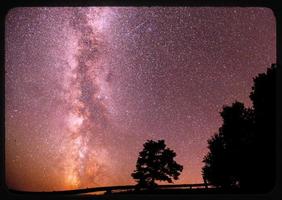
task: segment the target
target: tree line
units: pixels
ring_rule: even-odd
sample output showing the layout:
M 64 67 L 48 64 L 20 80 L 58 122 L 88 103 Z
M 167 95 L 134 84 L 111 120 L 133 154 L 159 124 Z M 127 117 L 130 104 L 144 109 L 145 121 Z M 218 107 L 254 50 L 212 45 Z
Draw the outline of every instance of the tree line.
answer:
M 249 97 L 252 102 L 252 108 L 246 108 L 242 102 L 236 102 L 229 106 L 224 106 L 222 112 L 220 112 L 223 122 L 217 133 L 208 140 L 208 147 L 209 151 L 203 160 L 205 165 L 202 169 L 203 179 L 212 184 L 226 188 L 239 188 L 242 190 L 257 192 L 255 191 L 265 192 L 269 190 L 274 186 L 275 178 L 275 130 L 276 86 L 277 65 L 273 63 L 271 67 L 267 69 L 266 73 L 261 73 L 253 79 L 254 83 Z
M 208 153 L 203 159 L 204 166 L 202 169 L 202 175 L 205 182 L 225 189 L 239 188 L 241 191 L 256 192 L 266 192 L 273 187 L 275 180 L 275 112 L 276 101 L 275 103 L 276 88 L 277 64 L 272 64 L 265 73 L 258 74 L 253 80 L 254 83 L 249 97 L 252 102 L 252 107 L 247 109 L 242 102 L 235 101 L 231 106 L 224 106 L 220 114 L 223 120 L 223 124 L 215 134 L 207 141 L 208 145 Z M 174 160 L 176 153 L 172 150 L 166 147 L 164 140 L 155 141 L 149 140 L 143 145 L 144 149 L 139 154 L 134 172 L 130 175 L 137 181 L 137 188 L 146 188 L 153 189 L 157 187 L 156 181 L 164 181 L 171 182 L 178 179 L 183 167 Z

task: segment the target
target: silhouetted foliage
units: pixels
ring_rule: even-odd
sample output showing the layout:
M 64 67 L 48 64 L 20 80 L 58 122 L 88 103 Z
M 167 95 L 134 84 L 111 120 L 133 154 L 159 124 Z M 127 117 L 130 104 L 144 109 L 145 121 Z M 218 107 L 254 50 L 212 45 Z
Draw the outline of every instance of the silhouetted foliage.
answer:
M 174 158 L 177 154 L 172 150 L 166 147 L 164 140 L 152 141 L 154 140 L 149 140 L 143 144 L 144 148 L 139 154 L 136 166 L 136 170 L 132 173 L 132 177 L 137 180 L 138 184 L 137 183 L 138 188 L 143 188 L 154 189 L 157 185 L 154 181 L 168 181 L 170 184 L 172 181 L 172 179 L 177 180 L 179 176 L 181 171 L 182 171 L 184 167 L 174 161 Z
M 220 114 L 223 120 L 223 124 L 212 138 L 208 140 L 208 147 L 209 151 L 202 161 L 206 164 L 202 169 L 203 178 L 209 183 L 226 188 L 231 188 L 238 187 L 243 190 L 248 191 L 258 191 L 262 192 L 270 189 L 274 182 L 275 160 L 275 76 L 277 68 L 276 65 L 272 65 L 266 73 L 260 74 L 254 79 L 254 85 L 250 97 L 253 103 L 253 109 L 245 108 L 244 104 L 239 102 L 232 103 L 232 106 L 225 106 Z
M 253 179 L 253 185 L 261 191 L 265 191 L 269 190 L 274 186 L 275 178 L 275 148 L 276 112 L 276 79 L 277 73 L 280 68 L 276 64 L 272 64 L 271 68 L 268 68 L 266 73 L 259 74 L 254 80 L 254 85 L 251 92 L 250 97 L 253 103 L 253 107 L 255 111 L 255 119 L 256 123 L 255 130 L 256 135 L 255 140 L 255 144 L 254 148 L 256 152 L 254 153 L 253 158 L 253 169 L 251 174 Z M 258 184 L 262 181 L 267 184 L 264 186 Z
M 229 177 L 228 174 L 225 174 L 225 171 L 227 163 L 226 162 L 222 162 L 226 157 L 226 153 L 225 151 L 223 138 L 220 134 L 215 134 L 212 138 L 208 140 L 208 147 L 210 151 L 204 158 L 204 160 L 203 160 L 206 164 L 203 168 L 203 176 L 204 180 L 217 186 L 226 186 L 230 185 L 229 180 L 228 181 Z
M 244 168 L 245 170 L 245 163 L 241 162 L 243 160 L 248 160 L 246 152 L 249 146 L 252 142 L 254 121 L 253 112 L 251 109 L 246 109 L 243 103 L 236 102 L 229 106 L 225 106 L 222 110 L 221 115 L 223 119 L 223 124 L 220 128 L 218 133 L 213 136 L 208 142 L 208 147 L 210 151 L 204 159 L 204 161 L 206 164 L 203 169 L 204 179 L 213 184 L 227 188 L 232 187 L 238 187 L 241 181 L 241 173 Z

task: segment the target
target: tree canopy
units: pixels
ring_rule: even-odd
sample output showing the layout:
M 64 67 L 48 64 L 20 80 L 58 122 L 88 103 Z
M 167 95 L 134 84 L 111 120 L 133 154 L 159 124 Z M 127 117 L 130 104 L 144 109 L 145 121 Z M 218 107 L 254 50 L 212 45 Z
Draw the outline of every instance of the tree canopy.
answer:
M 203 177 L 208 183 L 227 188 L 232 188 L 237 187 L 243 190 L 264 192 L 268 190 L 274 185 L 275 159 L 275 78 L 277 71 L 277 65 L 273 64 L 265 73 L 260 74 L 254 78 L 254 85 L 250 97 L 253 103 L 253 108 L 245 108 L 244 103 L 236 102 L 229 106 L 224 106 L 221 115 L 223 123 L 216 134 L 212 138 L 208 140 L 208 147 L 209 151 L 203 160 L 205 164 L 202 170 Z
M 171 183 L 173 179 L 177 180 L 179 176 L 183 169 L 183 166 L 177 163 L 174 159 L 176 153 L 172 150 L 166 147 L 164 140 L 152 141 L 154 140 L 148 140 L 144 144 L 143 149 L 140 153 L 136 164 L 136 168 L 132 174 L 132 177 L 138 182 L 137 186 L 151 189 L 157 186 L 156 181 L 166 181 Z

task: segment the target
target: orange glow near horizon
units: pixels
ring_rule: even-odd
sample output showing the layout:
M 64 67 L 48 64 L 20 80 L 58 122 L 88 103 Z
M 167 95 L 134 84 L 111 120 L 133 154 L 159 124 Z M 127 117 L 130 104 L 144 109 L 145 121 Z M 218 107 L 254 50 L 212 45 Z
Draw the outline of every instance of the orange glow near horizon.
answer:
M 222 122 L 219 113 L 224 105 L 229 105 L 237 100 L 251 107 L 249 96 L 253 82 L 252 78 L 266 70 L 276 59 L 276 51 L 275 18 L 270 9 L 263 8 L 165 7 L 47 7 L 22 8 L 18 7 L 10 10 L 6 17 L 5 30 L 5 74 L 6 182 L 8 187 L 19 190 L 34 191 L 49 191 L 136 184 L 131 175 L 135 168 L 137 157 L 147 139 L 157 140 L 164 139 L 167 146 L 177 153 L 175 160 L 185 168 L 175 184 L 203 183 L 201 172 L 203 158 L 207 152 L 207 140 L 217 132 Z M 158 182 L 163 185 L 168 182 Z

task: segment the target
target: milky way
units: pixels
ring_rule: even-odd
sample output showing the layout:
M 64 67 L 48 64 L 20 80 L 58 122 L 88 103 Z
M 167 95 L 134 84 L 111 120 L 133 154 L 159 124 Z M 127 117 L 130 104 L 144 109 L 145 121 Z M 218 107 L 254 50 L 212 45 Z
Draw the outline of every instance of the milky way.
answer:
M 223 105 L 229 105 L 236 100 L 244 102 L 246 106 L 252 106 L 248 96 L 251 90 L 253 77 L 267 69 L 276 60 L 275 39 L 275 19 L 271 10 L 260 8 L 170 8 L 155 7 L 151 8 L 119 7 L 81 8 L 13 8 L 6 17 L 5 48 L 5 62 L 6 78 L 5 82 L 6 124 L 6 173 L 8 186 L 15 189 L 43 191 L 58 190 L 112 185 L 135 184 L 130 175 L 134 170 L 138 154 L 147 139 L 164 139 L 168 147 L 177 153 L 176 161 L 185 166 L 179 180 L 174 183 L 202 183 L 201 170 L 203 157 L 207 151 L 207 139 L 217 131 L 221 124 L 220 113 Z

